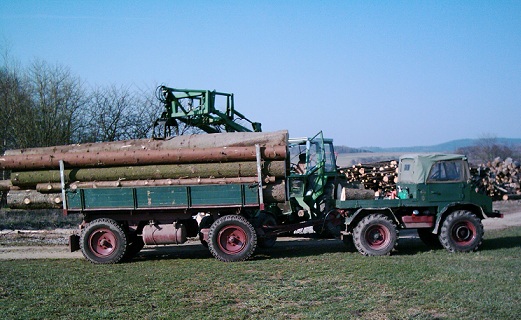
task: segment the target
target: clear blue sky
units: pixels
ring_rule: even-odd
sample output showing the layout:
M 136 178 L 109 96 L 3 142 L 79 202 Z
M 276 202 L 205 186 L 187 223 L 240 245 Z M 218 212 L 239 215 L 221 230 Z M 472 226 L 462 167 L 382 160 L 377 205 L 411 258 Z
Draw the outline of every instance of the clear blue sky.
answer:
M 320 130 L 340 144 L 354 147 L 431 145 L 455 139 L 489 136 L 521 138 L 521 1 L 187 1 L 39 1 L 5 0 L 0 2 L 0 46 L 26 66 L 35 58 L 67 66 L 90 85 L 112 84 L 151 87 L 157 84 L 194 89 L 210 89 L 235 93 L 237 109 L 256 121 L 262 122 L 264 131 L 289 129 L 291 136 L 309 136 Z

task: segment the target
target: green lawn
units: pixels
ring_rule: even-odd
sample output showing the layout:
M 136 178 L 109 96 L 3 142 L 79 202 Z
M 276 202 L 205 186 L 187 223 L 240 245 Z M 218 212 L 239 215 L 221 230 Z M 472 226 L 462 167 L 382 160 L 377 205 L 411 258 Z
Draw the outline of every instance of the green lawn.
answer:
M 164 318 L 195 319 L 217 318 L 240 319 L 254 318 L 303 319 L 519 319 L 521 315 L 521 228 L 512 228 L 507 230 L 488 232 L 482 251 L 469 254 L 451 254 L 443 250 L 430 251 L 417 240 L 402 240 L 399 252 L 389 257 L 364 257 L 357 253 L 346 253 L 339 241 L 323 241 L 307 246 L 289 242 L 277 244 L 272 251 L 259 252 L 253 260 L 240 263 L 221 263 L 199 248 L 193 254 L 186 250 L 163 256 L 156 255 L 140 257 L 130 263 L 115 265 L 94 265 L 82 259 L 64 260 L 21 260 L 0 262 L 0 308 L 3 319 L 160 319 Z

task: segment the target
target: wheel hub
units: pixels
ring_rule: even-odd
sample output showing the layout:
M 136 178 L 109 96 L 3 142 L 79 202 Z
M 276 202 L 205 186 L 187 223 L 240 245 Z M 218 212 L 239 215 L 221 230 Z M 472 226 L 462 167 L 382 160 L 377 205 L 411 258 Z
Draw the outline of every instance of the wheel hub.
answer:
M 468 241 L 472 236 L 472 232 L 467 226 L 463 225 L 462 226 L 458 226 L 455 231 L 455 235 L 458 241 Z
M 89 238 L 89 243 L 90 249 L 92 253 L 99 257 L 105 257 L 110 255 L 114 250 L 116 246 L 117 240 L 115 235 L 108 229 L 100 229 L 95 232 L 93 232 Z
M 378 247 L 384 245 L 387 240 L 386 234 L 384 230 L 379 226 L 374 226 L 368 230 L 366 238 L 370 246 L 374 247 Z
M 242 251 L 246 245 L 247 241 L 247 236 L 245 231 L 241 228 L 237 226 L 227 226 L 220 231 L 218 237 L 218 245 L 222 251 L 228 254 L 236 254 Z

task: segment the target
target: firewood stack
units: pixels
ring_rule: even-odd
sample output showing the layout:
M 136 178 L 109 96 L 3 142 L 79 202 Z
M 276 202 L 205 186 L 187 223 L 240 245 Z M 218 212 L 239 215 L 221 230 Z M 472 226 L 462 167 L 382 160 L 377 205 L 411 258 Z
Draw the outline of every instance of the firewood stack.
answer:
M 357 183 L 362 183 L 366 189 L 370 189 L 374 191 L 376 196 L 382 195 L 391 192 L 395 189 L 397 180 L 398 161 L 394 160 L 390 160 L 388 161 L 383 161 L 374 163 L 353 165 L 352 167 L 340 168 L 340 171 L 346 175 L 348 182 Z
M 521 170 L 520 163 L 510 158 L 505 159 L 504 161 L 499 157 L 487 163 L 471 169 L 472 178 L 479 192 L 485 193 L 495 200 L 514 200 L 521 199 L 521 190 L 520 186 L 521 176 Z

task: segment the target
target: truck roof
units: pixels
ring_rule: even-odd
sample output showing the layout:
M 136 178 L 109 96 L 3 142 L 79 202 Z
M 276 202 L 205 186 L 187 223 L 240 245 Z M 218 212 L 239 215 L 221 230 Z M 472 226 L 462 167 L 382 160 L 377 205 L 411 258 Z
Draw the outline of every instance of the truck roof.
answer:
M 426 180 L 433 163 L 440 161 L 461 160 L 465 160 L 468 158 L 464 155 L 456 154 L 407 154 L 401 156 L 399 160 L 400 160 L 398 176 L 398 181 L 402 183 L 424 183 Z

